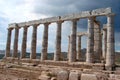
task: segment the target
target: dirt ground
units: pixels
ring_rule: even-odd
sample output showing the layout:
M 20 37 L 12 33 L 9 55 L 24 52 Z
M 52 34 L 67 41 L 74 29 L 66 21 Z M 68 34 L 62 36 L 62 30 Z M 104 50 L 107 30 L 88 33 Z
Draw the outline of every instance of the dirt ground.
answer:
M 13 67 L 11 68 L 0 68 L 0 80 L 39 80 L 38 77 L 40 75 L 39 71 L 38 71 L 27 69 L 22 68 L 18 67 L 17 68 Z

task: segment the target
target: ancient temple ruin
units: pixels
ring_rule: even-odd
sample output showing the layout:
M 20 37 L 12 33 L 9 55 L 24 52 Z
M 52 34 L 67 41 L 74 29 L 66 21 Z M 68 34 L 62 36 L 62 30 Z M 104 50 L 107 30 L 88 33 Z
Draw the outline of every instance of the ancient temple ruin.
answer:
M 87 36 L 87 44 L 86 61 L 83 63 L 87 64 L 91 64 L 100 63 L 104 66 L 107 68 L 105 69 L 111 68 L 111 69 L 115 67 L 115 63 L 114 58 L 115 60 L 114 39 L 114 20 L 114 14 L 111 9 L 112 8 L 100 8 L 102 9 L 98 9 L 89 11 L 85 11 L 78 13 L 71 14 L 62 16 L 53 17 L 42 19 L 30 21 L 26 22 L 16 23 L 9 24 L 8 31 L 6 49 L 5 59 L 12 57 L 12 59 L 14 59 L 18 57 L 18 39 L 19 31 L 22 27 L 24 29 L 23 34 L 21 52 L 20 59 L 21 61 L 25 59 L 23 58 L 26 58 L 26 52 L 27 34 L 28 36 L 27 31 L 30 25 L 31 26 L 33 27 L 32 37 L 31 48 L 30 57 L 29 61 L 30 60 L 36 59 L 36 54 L 37 28 L 39 25 L 44 24 L 44 28 L 43 35 L 42 44 L 41 57 L 39 61 L 41 62 L 41 63 L 47 59 L 47 54 L 48 40 L 48 36 L 49 24 L 51 23 L 55 23 L 57 24 L 55 49 L 54 56 L 54 60 L 50 60 L 54 63 L 57 62 L 59 63 L 61 51 L 61 31 L 62 23 L 66 21 L 70 21 L 72 22 L 72 26 L 71 33 L 68 37 L 69 38 L 68 61 L 62 61 L 67 63 L 65 64 L 74 63 L 75 63 L 77 59 L 80 59 L 81 57 L 81 37 L 84 36 L 82 35 Z M 86 32 L 77 32 L 77 21 L 85 18 L 88 19 L 88 31 Z M 107 18 L 107 23 L 103 25 L 103 29 L 101 31 L 100 26 L 101 22 L 96 20 L 96 17 L 100 16 L 106 16 Z M 13 48 L 14 49 L 12 55 L 13 56 L 10 56 L 10 52 L 11 48 L 10 49 L 11 41 L 11 35 L 13 30 L 15 30 L 15 34 Z M 102 47 L 102 39 L 103 41 L 103 50 Z M 79 64 L 78 60 L 77 63 Z M 61 60 L 60 62 L 62 63 Z M 78 46 L 78 50 L 77 48 Z M 103 59 L 103 63 L 102 61 Z

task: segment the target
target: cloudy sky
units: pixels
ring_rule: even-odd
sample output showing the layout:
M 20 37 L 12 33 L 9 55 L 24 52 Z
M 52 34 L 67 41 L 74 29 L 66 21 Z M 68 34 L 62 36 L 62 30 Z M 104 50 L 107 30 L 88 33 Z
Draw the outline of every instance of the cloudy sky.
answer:
M 54 16 L 64 15 L 66 14 L 75 13 L 83 11 L 90 10 L 98 8 L 101 8 L 112 7 L 113 12 L 116 14 L 115 19 L 115 49 L 116 51 L 120 51 L 120 13 L 120 0 L 0 0 L 0 50 L 4 50 L 6 45 L 7 31 L 8 24 L 16 22 L 17 23 L 26 21 L 39 19 Z M 70 34 L 71 26 L 71 22 L 69 21 L 67 21 L 63 23 L 62 30 L 62 51 L 67 51 L 68 43 L 68 37 L 66 37 Z M 49 43 L 48 50 L 49 52 L 53 52 L 55 47 L 55 43 L 56 27 L 56 23 L 51 23 L 49 29 Z M 41 46 L 43 30 L 43 25 L 41 25 L 38 27 L 37 44 L 37 52 L 40 52 L 41 50 Z M 83 19 L 83 20 L 78 21 L 78 32 L 83 32 L 87 31 L 87 19 Z M 27 51 L 30 51 L 31 45 L 32 30 L 32 26 L 30 26 L 28 30 L 27 45 Z M 21 27 L 19 37 L 19 47 L 18 45 L 19 50 L 21 49 L 22 35 L 23 30 Z M 99 17 L 97 18 L 100 22 L 101 20 L 101 24 L 105 24 L 106 22 L 106 17 Z M 86 48 L 86 37 L 83 37 L 82 40 L 82 48 Z M 12 40 L 11 50 L 12 49 L 13 49 L 14 31 L 13 29 Z

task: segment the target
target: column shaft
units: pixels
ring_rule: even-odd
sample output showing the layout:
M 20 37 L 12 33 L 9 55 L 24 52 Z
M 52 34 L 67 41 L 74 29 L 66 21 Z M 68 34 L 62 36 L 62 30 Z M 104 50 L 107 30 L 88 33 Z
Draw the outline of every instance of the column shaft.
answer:
M 68 36 L 68 48 L 67 59 L 69 59 L 70 49 L 70 36 Z
M 19 28 L 16 27 L 15 30 L 15 35 L 14 40 L 13 53 L 13 57 L 18 57 L 18 40 L 19 32 Z
M 8 29 L 7 39 L 6 50 L 5 57 L 10 57 L 10 52 L 11 40 L 12 29 Z
M 101 59 L 100 61 L 102 54 L 101 41 L 101 36 L 100 23 L 99 21 L 95 21 L 94 24 L 94 61 L 97 62 L 101 62 Z
M 21 54 L 21 58 L 25 58 L 26 56 L 26 50 L 27 38 L 27 31 L 28 27 L 26 25 L 24 28 L 23 34 L 22 45 Z
M 89 18 L 88 19 L 88 36 L 87 43 L 87 47 L 86 60 L 87 63 L 92 63 L 93 61 L 94 47 L 94 27 L 93 18 L 91 17 Z
M 56 61 L 60 60 L 61 52 L 61 33 L 62 25 L 61 27 L 62 23 L 63 22 L 57 22 L 57 30 L 56 34 L 57 32 L 56 36 L 56 40 L 55 45 L 56 43 L 55 47 L 54 60 L 55 61 Z
M 30 59 L 36 59 L 36 49 L 37 37 L 37 26 L 39 25 L 33 25 L 33 31 L 32 36 L 31 49 Z
M 70 45 L 70 51 L 69 58 L 69 62 L 73 62 L 76 61 L 76 38 L 77 24 L 77 20 L 72 20 L 72 28 L 70 42 L 71 40 Z
M 43 38 L 42 45 L 41 57 L 41 61 L 44 60 L 48 59 L 47 58 L 47 54 L 48 44 L 48 30 L 49 26 L 48 28 L 49 23 L 45 23 L 44 26 Z
M 77 39 L 78 43 L 77 54 L 77 60 L 80 60 L 81 54 L 81 36 L 78 36 L 78 41 Z
M 114 25 L 113 21 L 114 23 L 113 19 L 113 15 L 108 15 L 107 18 L 107 22 L 108 20 L 107 25 L 107 48 L 106 61 L 106 66 L 111 68 L 115 66 L 115 55 L 114 42 L 114 27 L 113 29 Z
M 104 59 L 106 59 L 106 55 L 107 47 L 107 30 L 105 29 L 103 29 L 103 55 L 102 55 Z

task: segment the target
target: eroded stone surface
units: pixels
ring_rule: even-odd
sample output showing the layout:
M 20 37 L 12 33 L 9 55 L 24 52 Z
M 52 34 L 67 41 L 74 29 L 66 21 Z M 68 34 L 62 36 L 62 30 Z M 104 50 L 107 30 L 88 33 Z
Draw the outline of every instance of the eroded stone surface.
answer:
M 70 72 L 69 76 L 69 80 L 79 80 L 80 79 L 80 75 L 78 71 L 77 72 L 73 71 L 71 72 Z
M 54 22 L 64 20 L 62 21 L 67 20 L 69 20 L 81 18 L 86 18 L 91 16 L 95 16 L 106 15 L 112 12 L 111 9 L 112 8 L 102 8 L 98 9 L 90 11 L 84 11 L 79 13 L 75 13 L 62 16 L 51 17 L 49 18 L 42 19 L 36 20 L 25 22 L 18 23 L 18 24 L 20 27 L 23 26 L 21 27 L 26 26 L 31 26 L 35 24 L 41 24 Z M 12 27 L 14 28 L 16 23 L 12 23 L 14 24 L 9 24 L 9 28 Z
M 64 70 L 60 71 L 57 76 L 57 80 L 68 80 L 69 76 L 69 75 L 68 71 L 64 71 L 66 70 L 62 71 Z
M 85 73 L 81 74 L 81 80 L 98 80 L 96 75 L 94 74 L 83 74 Z
M 94 15 L 104 15 L 108 14 L 112 12 L 111 8 L 102 8 L 100 9 L 92 10 L 91 14 L 92 12 L 92 15 L 96 16 Z

